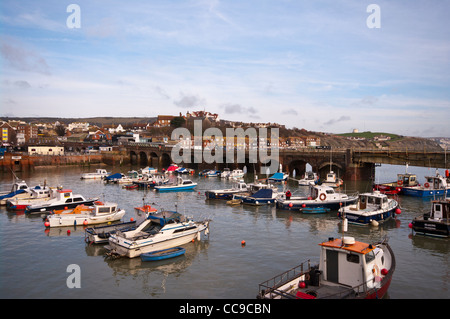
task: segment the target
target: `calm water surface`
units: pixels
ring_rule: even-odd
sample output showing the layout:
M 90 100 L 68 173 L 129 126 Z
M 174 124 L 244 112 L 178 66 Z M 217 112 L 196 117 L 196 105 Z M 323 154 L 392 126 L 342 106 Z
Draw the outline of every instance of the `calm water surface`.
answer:
M 311 215 L 277 210 L 273 207 L 229 206 L 223 201 L 205 201 L 204 191 L 210 189 L 228 188 L 232 183 L 215 178 L 192 177 L 198 184 L 196 191 L 172 193 L 124 189 L 119 185 L 109 185 L 97 180 L 80 180 L 81 173 L 95 171 L 95 166 L 89 169 L 76 167 L 59 167 L 55 168 L 40 168 L 31 173 L 17 173 L 18 177 L 24 179 L 31 186 L 45 182 L 51 186 L 61 185 L 87 197 L 98 197 L 102 200 L 117 202 L 126 212 L 125 221 L 134 216 L 134 207 L 142 205 L 143 201 L 153 203 L 155 207 L 179 211 L 196 219 L 207 218 L 212 219 L 209 236 L 202 236 L 202 240 L 184 245 L 187 254 L 176 259 L 154 262 L 142 262 L 140 258 L 111 260 L 103 258 L 106 251 L 101 245 L 87 245 L 84 240 L 85 233 L 83 227 L 46 230 L 41 217 L 10 212 L 0 207 L 0 298 L 139 298 L 172 299 L 190 298 L 217 299 L 225 298 L 254 299 L 258 291 L 259 283 L 310 258 L 318 262 L 320 242 L 340 235 L 339 221 L 335 212 L 321 215 Z M 397 266 L 389 291 L 389 299 L 415 298 L 449 298 L 450 278 L 449 262 L 450 240 L 413 236 L 408 226 L 411 220 L 429 209 L 430 201 L 407 197 L 400 197 L 402 212 L 397 218 L 377 228 L 349 225 L 347 235 L 363 241 L 375 241 L 387 236 L 395 254 Z M 389 182 L 396 179 L 396 174 L 406 170 L 401 166 L 381 166 L 376 169 L 376 182 Z M 81 288 L 68 288 L 66 282 L 71 273 L 66 271 L 69 264 L 78 264 L 81 270 Z M 367 182 L 345 182 L 346 191 L 369 191 Z M 409 171 L 418 175 L 419 181 L 423 183 L 424 175 L 434 174 L 434 170 L 409 166 Z M 0 190 L 9 190 L 12 180 L 9 174 L 0 175 Z M 287 185 L 294 194 L 304 191 L 291 180 Z M 114 172 L 126 172 L 129 168 L 108 168 Z M 252 177 L 248 176 L 245 181 L 250 182 Z M 241 247 L 242 239 L 247 243 Z

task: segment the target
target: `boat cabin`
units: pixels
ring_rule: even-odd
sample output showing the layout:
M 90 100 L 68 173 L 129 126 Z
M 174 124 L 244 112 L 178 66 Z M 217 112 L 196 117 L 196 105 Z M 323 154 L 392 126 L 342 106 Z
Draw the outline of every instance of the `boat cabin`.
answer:
M 68 203 L 81 202 L 86 200 L 80 195 L 73 195 L 72 190 L 68 189 L 61 189 L 63 190 L 58 190 L 56 191 L 56 195 L 57 201 L 61 201 L 65 203 Z
M 384 194 L 383 194 L 378 191 L 374 191 L 373 193 L 363 193 L 359 195 L 358 201 L 359 209 L 363 210 L 364 209 L 369 205 L 369 206 L 373 206 L 381 208 L 385 207 L 388 203 L 388 197 Z
M 448 185 L 446 179 L 438 174 L 435 176 L 425 176 L 425 178 L 426 182 L 422 186 L 426 189 L 433 189 L 437 190 L 442 189 L 446 189 Z
M 432 205 L 431 210 L 429 213 L 424 214 L 424 220 L 427 220 L 440 222 L 445 221 L 449 222 L 450 214 L 450 198 L 448 198 L 444 200 L 440 200 L 432 201 Z
M 397 185 L 400 186 L 406 186 L 404 187 L 412 186 L 416 186 L 418 183 L 416 174 L 406 173 L 402 174 L 397 174 Z
M 373 288 L 380 284 L 381 269 L 385 268 L 389 269 L 389 265 L 385 265 L 385 261 L 383 250 L 372 245 L 357 241 L 352 237 L 344 237 L 340 239 L 329 238 L 329 240 L 320 244 L 321 248 L 319 271 L 322 276 L 321 278 L 327 282 L 350 287 L 360 287 L 361 291 L 367 288 Z

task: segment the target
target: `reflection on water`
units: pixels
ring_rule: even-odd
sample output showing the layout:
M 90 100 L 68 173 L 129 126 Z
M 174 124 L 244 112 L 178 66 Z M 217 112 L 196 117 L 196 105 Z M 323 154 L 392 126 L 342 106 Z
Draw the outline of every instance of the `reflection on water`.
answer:
M 335 211 L 324 214 L 303 214 L 293 211 L 281 211 L 272 206 L 228 206 L 225 201 L 215 200 L 205 201 L 204 192 L 209 189 L 229 188 L 232 183 L 220 179 L 191 176 L 198 184 L 196 191 L 159 193 L 152 190 L 127 190 L 118 185 L 108 185 L 99 180 L 80 180 L 81 173 L 95 170 L 95 168 L 58 167 L 37 169 L 31 173 L 16 173 L 31 186 L 45 182 L 51 186 L 61 185 L 87 197 L 100 197 L 102 201 L 117 201 L 120 207 L 126 210 L 125 221 L 134 216 L 134 207 L 149 203 L 159 209 L 176 210 L 195 219 L 212 218 L 209 237 L 184 245 L 186 254 L 177 258 L 154 262 L 143 262 L 138 258 L 107 259 L 103 245 L 93 245 L 85 242 L 84 226 L 45 229 L 41 216 L 29 216 L 19 212 L 9 212 L 0 207 L 0 233 L 2 237 L 2 248 L 0 252 L 0 297 L 15 298 L 201 298 L 255 298 L 259 283 L 308 259 L 318 261 L 319 243 L 330 237 L 341 236 L 340 221 Z M 414 217 L 421 215 L 430 208 L 430 200 L 399 196 L 398 201 L 403 212 L 394 219 L 381 224 L 377 227 L 349 225 L 346 235 L 365 241 L 377 241 L 387 236 L 395 254 L 397 266 L 389 292 L 389 298 L 449 298 L 449 240 L 412 235 L 408 225 Z M 78 264 L 82 272 L 82 289 L 69 289 L 66 285 L 67 273 L 66 269 L 69 264 Z M 405 172 L 404 166 L 377 166 L 376 181 L 389 182 L 395 180 L 397 173 Z M 371 191 L 371 181 L 345 181 L 343 189 L 349 193 Z M 289 181 L 285 187 L 295 194 L 306 194 L 309 188 L 299 187 L 295 181 Z M 0 182 L 0 190 L 9 190 L 12 179 L 8 174 L 2 174 Z M 429 173 L 429 169 L 409 167 L 408 171 L 416 173 L 420 180 Z M 115 172 L 126 172 L 129 168 L 107 168 Z M 254 176 L 248 175 L 245 181 L 252 182 Z M 242 240 L 246 242 L 245 246 L 240 245 Z

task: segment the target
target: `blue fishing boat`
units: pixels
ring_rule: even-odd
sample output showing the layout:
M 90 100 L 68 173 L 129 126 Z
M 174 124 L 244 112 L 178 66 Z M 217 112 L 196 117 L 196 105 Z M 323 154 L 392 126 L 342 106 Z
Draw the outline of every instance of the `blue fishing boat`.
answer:
M 190 180 L 184 179 L 178 176 L 177 178 L 177 182 L 173 184 L 166 184 L 155 186 L 154 188 L 159 191 L 176 191 L 189 190 L 193 190 L 197 185 L 197 183 L 195 183 Z
M 348 219 L 348 223 L 360 225 L 375 225 L 386 221 L 392 218 L 397 214 L 401 213 L 398 202 L 395 199 L 389 198 L 384 194 L 379 191 L 375 191 L 370 193 L 365 193 L 359 194 L 357 203 L 340 208 L 338 215 L 339 217 Z
M 176 257 L 185 254 L 185 248 L 179 247 L 176 247 L 172 248 L 146 253 L 144 253 L 140 255 L 142 261 L 154 261 L 166 259 Z
M 235 194 L 234 199 L 241 199 L 243 204 L 256 205 L 264 205 L 271 204 L 275 203 L 276 198 L 278 194 L 274 189 L 270 188 L 264 188 L 251 195 L 247 196 L 240 196 L 236 195 Z
M 415 186 L 411 187 L 403 187 L 402 190 L 403 195 L 418 197 L 424 197 L 444 196 L 450 189 L 446 179 L 437 172 L 436 171 L 436 176 L 425 176 L 426 182 L 422 185 Z

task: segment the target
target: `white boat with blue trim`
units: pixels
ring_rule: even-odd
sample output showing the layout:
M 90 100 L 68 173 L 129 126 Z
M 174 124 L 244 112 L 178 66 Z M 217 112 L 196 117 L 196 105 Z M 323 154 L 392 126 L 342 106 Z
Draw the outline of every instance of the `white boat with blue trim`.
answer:
M 339 217 L 347 219 L 349 224 L 366 225 L 377 225 L 395 217 L 396 214 L 400 214 L 401 211 L 398 203 L 395 199 L 391 198 L 379 191 L 375 191 L 371 193 L 365 193 L 359 194 L 358 201 L 354 204 L 343 207 L 339 209 Z
M 200 240 L 202 231 L 205 235 L 209 233 L 209 218 L 201 221 L 196 221 L 181 214 L 173 211 L 162 211 L 157 213 L 148 215 L 147 219 L 143 222 L 134 230 L 124 232 L 118 231 L 109 237 L 109 244 L 105 248 L 109 250 L 110 255 L 124 256 L 130 258 L 138 257 L 142 254 L 175 247 L 188 243 L 195 239 Z

